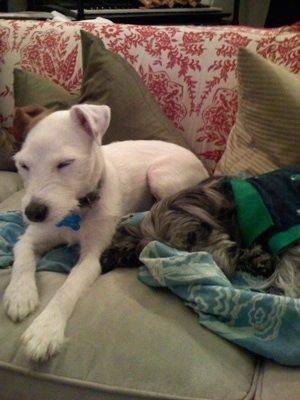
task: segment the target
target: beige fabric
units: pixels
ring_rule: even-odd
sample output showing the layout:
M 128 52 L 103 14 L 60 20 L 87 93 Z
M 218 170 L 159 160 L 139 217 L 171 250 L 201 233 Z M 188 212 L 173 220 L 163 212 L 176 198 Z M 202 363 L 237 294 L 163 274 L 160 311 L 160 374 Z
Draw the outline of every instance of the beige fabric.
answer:
M 289 368 L 285 366 L 276 363 L 270 360 L 265 360 L 264 365 L 262 369 L 258 384 L 257 392 L 254 400 L 300 400 L 300 368 Z
M 238 76 L 239 106 L 236 123 L 231 132 L 228 140 L 226 149 L 216 169 L 215 174 L 222 174 L 246 171 L 252 174 L 264 173 L 284 166 L 300 162 L 300 76 L 294 74 L 254 53 L 247 49 L 241 48 L 238 54 Z
M 149 400 L 150 398 L 236 400 L 252 399 L 257 379 L 258 369 L 255 356 L 212 333 L 199 325 L 196 313 L 184 306 L 176 296 L 165 290 L 149 288 L 137 280 L 137 272 L 134 268 L 127 270 L 116 270 L 100 277 L 77 305 L 67 327 L 66 336 L 70 339 L 60 354 L 44 364 L 35 364 L 27 361 L 20 346 L 20 337 L 26 328 L 39 311 L 21 323 L 15 324 L 8 320 L 0 306 L 0 365 L 1 399 L 57 400 L 58 399 L 131 399 L 140 398 Z M 52 272 L 38 272 L 37 279 L 41 302 L 39 310 L 49 301 L 53 294 L 64 282 L 66 275 Z M 0 270 L 0 298 L 9 282 L 10 270 Z

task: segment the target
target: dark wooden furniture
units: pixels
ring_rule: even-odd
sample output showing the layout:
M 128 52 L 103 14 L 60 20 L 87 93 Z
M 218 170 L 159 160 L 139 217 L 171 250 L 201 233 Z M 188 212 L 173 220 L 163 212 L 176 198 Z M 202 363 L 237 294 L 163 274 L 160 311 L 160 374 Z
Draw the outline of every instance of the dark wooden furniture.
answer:
M 78 0 L 74 1 L 70 0 L 65 0 L 59 1 L 49 0 L 41 1 L 31 0 L 27 2 L 30 10 L 47 11 L 56 10 L 80 20 L 100 16 L 108 19 L 114 22 L 122 23 L 164 25 L 178 24 L 207 25 L 212 25 L 224 23 L 223 19 L 231 16 L 231 13 L 225 13 L 220 8 L 201 5 L 195 8 L 178 6 L 173 8 L 164 8 L 146 9 L 141 7 L 141 3 L 137 0 Z M 233 15 L 234 24 L 239 20 Z M 234 2 L 239 4 L 239 1 Z

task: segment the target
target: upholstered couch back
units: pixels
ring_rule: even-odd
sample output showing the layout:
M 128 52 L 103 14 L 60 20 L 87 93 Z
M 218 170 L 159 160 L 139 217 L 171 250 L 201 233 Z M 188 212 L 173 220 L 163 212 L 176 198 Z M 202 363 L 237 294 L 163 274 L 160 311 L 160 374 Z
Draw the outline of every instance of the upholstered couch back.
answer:
M 248 47 L 268 59 L 284 66 L 292 72 L 298 56 L 293 53 L 295 40 L 299 40 L 299 26 L 276 29 L 255 29 L 244 27 L 222 26 L 202 27 L 167 26 L 163 27 L 90 23 L 92 22 L 43 22 L 0 20 L 0 119 L 1 127 L 11 129 L 14 109 L 13 71 L 14 67 L 36 73 L 58 84 L 70 93 L 79 93 L 83 76 L 80 31 L 84 30 L 102 39 L 106 47 L 125 58 L 139 74 L 156 100 L 169 118 L 178 128 L 209 170 L 213 171 L 225 148 L 227 139 L 235 120 L 238 105 L 236 64 L 238 47 Z M 295 61 L 291 63 L 291 56 Z

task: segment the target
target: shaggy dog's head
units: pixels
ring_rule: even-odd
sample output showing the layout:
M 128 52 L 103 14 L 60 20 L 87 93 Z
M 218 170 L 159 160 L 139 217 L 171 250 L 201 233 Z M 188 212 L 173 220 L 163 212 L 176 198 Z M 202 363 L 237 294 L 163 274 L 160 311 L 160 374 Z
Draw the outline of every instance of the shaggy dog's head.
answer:
M 234 269 L 234 261 L 237 256 L 237 246 L 236 239 L 238 235 L 235 214 L 235 204 L 226 197 L 220 190 L 222 178 L 209 178 L 195 186 L 167 197 L 155 203 L 140 225 L 134 226 L 127 224 L 120 227 L 119 231 L 122 235 L 122 240 L 116 240 L 110 255 L 116 258 L 115 262 L 123 266 L 137 264 L 138 256 L 144 247 L 150 242 L 154 240 L 160 241 L 179 250 L 190 251 L 208 251 L 228 276 Z M 116 251 L 119 246 L 120 252 Z

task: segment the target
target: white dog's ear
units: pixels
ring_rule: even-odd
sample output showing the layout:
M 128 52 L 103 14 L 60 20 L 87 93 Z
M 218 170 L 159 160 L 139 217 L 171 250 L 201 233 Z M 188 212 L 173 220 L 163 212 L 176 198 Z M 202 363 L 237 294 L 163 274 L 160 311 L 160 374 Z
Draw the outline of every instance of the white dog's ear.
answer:
M 103 136 L 108 128 L 110 121 L 110 108 L 105 105 L 98 105 L 82 104 L 80 105 L 75 105 L 71 107 L 70 112 L 71 119 L 73 119 L 81 125 L 81 126 L 89 136 L 96 140 L 97 144 L 101 144 L 101 140 Z

